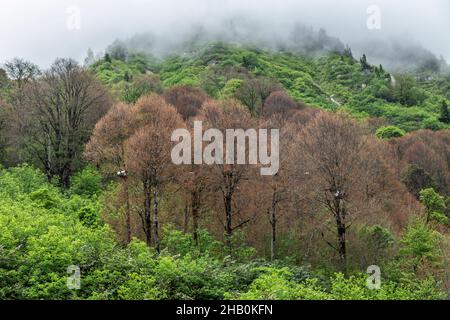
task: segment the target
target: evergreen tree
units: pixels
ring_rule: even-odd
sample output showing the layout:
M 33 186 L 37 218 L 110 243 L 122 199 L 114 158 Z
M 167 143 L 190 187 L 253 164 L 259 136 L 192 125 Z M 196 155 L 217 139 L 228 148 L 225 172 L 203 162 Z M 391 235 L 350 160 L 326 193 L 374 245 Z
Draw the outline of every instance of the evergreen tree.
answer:
M 440 116 L 439 121 L 443 122 L 444 123 L 450 123 L 450 113 L 448 107 L 448 106 L 445 100 L 443 100 L 442 103 L 440 112 Z
M 87 55 L 84 61 L 84 65 L 87 66 L 88 66 L 92 65 L 95 61 L 94 53 L 90 47 L 87 52 Z
M 344 50 L 343 55 L 343 56 L 348 57 L 353 59 L 353 56 L 351 48 L 347 45 L 346 46 Z
M 370 65 L 368 64 L 366 55 L 364 53 L 362 57 L 360 60 L 361 65 L 362 67 L 362 71 L 369 70 L 371 70 L 372 69 Z
M 107 53 L 105 53 L 104 58 L 105 62 L 110 62 L 111 64 L 111 59 L 109 54 Z

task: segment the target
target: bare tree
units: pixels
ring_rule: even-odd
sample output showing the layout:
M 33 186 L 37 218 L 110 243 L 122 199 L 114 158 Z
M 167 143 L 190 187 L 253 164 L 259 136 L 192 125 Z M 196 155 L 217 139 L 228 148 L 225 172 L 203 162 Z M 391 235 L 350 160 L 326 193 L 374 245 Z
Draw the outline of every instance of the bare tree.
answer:
M 126 242 L 129 243 L 131 239 L 131 218 L 129 192 L 128 172 L 125 161 L 125 150 L 124 148 L 125 142 L 135 130 L 132 114 L 129 106 L 124 104 L 115 104 L 108 112 L 105 116 L 101 118 L 95 126 L 91 137 L 86 146 L 84 156 L 89 160 L 93 162 L 98 166 L 102 166 L 108 175 L 115 174 L 122 180 L 125 197 L 126 233 Z
M 262 114 L 266 117 L 276 113 L 287 114 L 296 109 L 300 106 L 291 98 L 290 98 L 288 94 L 283 91 L 275 91 L 270 94 L 265 101 Z
M 127 166 L 133 174 L 141 179 L 145 196 L 145 209 L 143 217 L 143 223 L 147 241 L 150 246 L 152 239 L 152 223 L 153 225 L 153 239 L 157 251 L 160 252 L 159 221 L 159 217 L 160 199 L 166 185 L 174 180 L 175 170 L 171 158 L 171 152 L 172 146 L 171 135 L 174 129 L 183 128 L 185 125 L 175 108 L 169 105 L 160 96 L 154 95 L 141 98 L 133 108 L 133 113 L 137 120 L 136 123 L 139 128 L 126 143 L 126 160 Z M 153 205 L 153 218 L 151 215 L 151 205 Z
M 95 124 L 109 109 L 111 105 L 111 101 L 107 92 L 99 82 L 90 74 L 79 66 L 75 61 L 68 59 L 58 59 L 42 77 L 30 83 L 26 88 L 27 124 L 25 133 L 32 151 L 42 165 L 50 181 L 55 175 L 59 178 L 61 186 L 67 188 L 72 174 L 79 166 L 84 145 L 87 141 Z
M 221 195 L 223 206 L 224 220 L 220 219 L 224 228 L 226 241 L 230 254 L 232 253 L 232 237 L 235 230 L 241 228 L 252 220 L 256 213 L 246 214 L 244 208 L 238 205 L 237 200 L 241 190 L 251 177 L 255 177 L 252 171 L 252 166 L 245 164 L 227 163 L 227 161 L 222 163 L 216 163 L 209 166 L 211 181 L 214 190 L 219 191 Z M 242 129 L 253 128 L 254 120 L 241 104 L 233 100 L 216 102 L 212 101 L 204 104 L 200 117 L 208 127 L 217 129 L 223 132 L 227 129 Z M 237 155 L 236 138 L 232 142 L 234 146 L 233 153 L 235 160 Z M 224 143 L 221 147 L 225 150 L 225 139 L 219 143 Z M 246 148 L 246 158 L 248 155 L 248 148 Z M 238 218 L 238 222 L 234 221 Z
M 111 103 L 107 92 L 97 80 L 74 61 L 69 59 L 58 59 L 43 76 L 29 84 L 26 89 L 26 97 L 28 112 L 28 125 L 25 133 L 32 151 L 43 166 L 49 180 L 56 176 L 60 179 L 61 187 L 68 188 L 71 174 L 80 166 L 80 156 L 92 130 L 96 122 L 109 110 Z
M 290 123 L 280 114 L 275 114 L 266 120 L 260 122 L 260 127 L 267 129 L 276 129 L 280 130 L 280 163 L 278 172 L 272 176 L 261 176 L 257 177 L 258 190 L 253 195 L 258 198 L 257 204 L 261 211 L 266 211 L 271 231 L 270 256 L 273 261 L 277 256 L 277 234 L 280 220 L 288 211 L 292 210 L 293 200 L 292 195 L 296 181 L 295 178 L 295 164 L 293 163 L 296 159 L 293 152 L 294 140 L 297 133 L 297 126 Z
M 248 109 L 252 115 L 259 115 L 262 111 L 262 109 L 266 99 L 270 96 L 271 93 L 275 91 L 279 91 L 281 87 L 276 81 L 269 78 L 263 77 L 258 78 L 252 78 L 244 81 L 236 93 L 236 98 L 242 102 Z
M 326 242 L 338 252 L 345 270 L 347 261 L 346 233 L 349 227 L 348 222 L 349 214 L 348 203 L 356 181 L 360 178 L 358 168 L 361 168 L 362 156 L 367 139 L 363 133 L 361 127 L 345 117 L 328 115 L 322 112 L 303 129 L 299 137 L 300 154 L 304 155 L 303 159 L 299 160 L 300 171 L 307 172 L 315 179 L 314 183 L 310 182 L 310 187 L 314 189 L 316 201 L 321 204 L 331 213 L 335 220 L 337 235 L 338 245 L 334 246 L 331 242 Z
M 169 89 L 165 92 L 163 96 L 167 103 L 173 105 L 176 109 L 182 116 L 184 120 L 186 120 L 191 117 L 195 116 L 198 112 L 202 105 L 208 98 L 207 94 L 200 89 L 194 87 L 186 86 L 176 86 Z
M 25 84 L 32 80 L 36 78 L 40 73 L 39 67 L 31 62 L 19 58 L 15 58 L 5 63 L 5 69 L 8 75 L 16 84 L 19 90 L 21 90 Z

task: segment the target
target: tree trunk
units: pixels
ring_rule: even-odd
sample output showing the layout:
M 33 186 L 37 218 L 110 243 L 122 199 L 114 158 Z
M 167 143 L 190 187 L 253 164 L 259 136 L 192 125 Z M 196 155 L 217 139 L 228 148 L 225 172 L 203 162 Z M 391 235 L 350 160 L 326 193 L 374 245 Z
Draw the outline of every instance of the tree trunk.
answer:
M 158 199 L 158 194 L 157 187 L 155 187 L 154 194 L 154 235 L 155 247 L 158 254 L 160 253 L 160 247 L 159 234 L 159 230 L 158 211 L 159 209 L 158 204 L 159 206 Z
M 125 204 L 126 224 L 126 244 L 130 243 L 131 239 L 131 223 L 130 206 L 129 195 L 128 178 L 126 175 L 124 178 L 124 186 L 125 200 Z
M 342 263 L 342 267 L 345 274 L 347 273 L 346 238 L 346 231 L 345 216 L 346 214 L 344 205 L 344 201 L 341 199 L 335 199 L 335 206 L 336 210 L 335 213 L 336 217 L 336 221 L 338 240 L 338 250 L 340 258 Z
M 151 190 L 149 185 L 148 180 L 145 180 L 143 184 L 145 200 L 144 198 L 144 227 L 146 238 L 146 242 L 148 246 L 152 246 L 152 228 L 151 207 Z
M 226 221 L 225 230 L 226 242 L 229 252 L 230 255 L 232 255 L 232 241 L 231 241 L 233 231 L 232 224 L 232 199 L 231 195 L 226 195 L 224 198 Z
M 276 207 L 272 206 L 272 210 L 271 225 L 272 229 L 271 240 L 271 259 L 272 261 L 275 259 L 276 255 L 276 221 L 277 223 L 276 216 L 275 208 Z
M 184 215 L 183 228 L 183 232 L 186 233 L 188 232 L 189 216 L 189 207 L 186 203 L 184 210 Z
M 192 207 L 192 211 L 193 231 L 193 238 L 196 246 L 198 246 L 198 228 L 199 208 L 199 199 L 198 194 L 195 190 L 192 194 L 192 201 L 191 199 Z

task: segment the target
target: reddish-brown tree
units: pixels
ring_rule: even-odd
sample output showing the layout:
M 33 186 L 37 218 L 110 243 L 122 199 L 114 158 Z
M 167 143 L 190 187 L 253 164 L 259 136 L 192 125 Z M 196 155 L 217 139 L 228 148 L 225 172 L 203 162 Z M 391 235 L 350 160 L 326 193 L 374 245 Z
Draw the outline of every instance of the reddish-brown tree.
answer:
M 263 107 L 263 115 L 268 116 L 276 113 L 285 114 L 300 107 L 288 94 L 283 91 L 276 91 L 271 93 L 265 101 Z
M 173 145 L 171 139 L 172 132 L 176 129 L 184 128 L 184 123 L 174 107 L 167 104 L 162 97 L 155 95 L 151 95 L 140 99 L 133 108 L 132 112 L 135 118 L 136 123 L 139 128 L 126 142 L 125 153 L 125 158 L 127 166 L 134 176 L 142 182 L 143 190 L 145 197 L 144 210 L 144 214 L 141 216 L 146 237 L 147 243 L 150 245 L 152 241 L 152 236 L 157 251 L 160 252 L 159 221 L 159 217 L 160 199 L 166 185 L 173 180 L 175 172 L 171 157 L 171 150 Z M 151 215 L 151 205 L 153 205 L 153 218 Z M 152 233 L 152 223 L 153 225 L 153 236 Z
M 213 164 L 208 166 L 212 186 L 213 190 L 220 192 L 223 208 L 224 219 L 220 219 L 224 228 L 226 241 L 230 254 L 232 254 L 232 237 L 235 230 L 242 227 L 251 221 L 255 215 L 255 211 L 250 213 L 244 208 L 249 205 L 248 198 L 244 199 L 238 197 L 244 187 L 256 174 L 256 167 L 244 164 L 228 163 L 225 161 L 221 164 Z M 213 101 L 207 102 L 202 108 L 200 116 L 203 122 L 205 128 L 215 128 L 225 133 L 227 129 L 242 129 L 255 128 L 255 121 L 242 105 L 236 101 L 231 100 L 217 102 Z M 223 146 L 224 157 L 225 159 L 226 147 L 225 135 L 224 133 Z M 234 158 L 236 159 L 237 152 L 236 143 L 236 139 L 234 139 Z M 248 148 L 246 148 L 247 155 L 248 157 Z
M 184 120 L 185 120 L 196 115 L 204 102 L 208 97 L 205 92 L 198 88 L 187 86 L 176 86 L 169 89 L 164 92 L 163 96 L 167 103 L 173 105 L 176 109 L 182 116 Z
M 124 104 L 115 104 L 103 118 L 101 118 L 94 128 L 92 136 L 86 146 L 84 156 L 89 160 L 97 165 L 107 176 L 118 175 L 123 183 L 123 188 L 125 196 L 126 235 L 126 242 L 129 243 L 131 239 L 131 218 L 128 179 L 128 172 L 125 162 L 125 150 L 124 146 L 125 142 L 135 130 L 133 123 L 133 118 L 129 106 Z

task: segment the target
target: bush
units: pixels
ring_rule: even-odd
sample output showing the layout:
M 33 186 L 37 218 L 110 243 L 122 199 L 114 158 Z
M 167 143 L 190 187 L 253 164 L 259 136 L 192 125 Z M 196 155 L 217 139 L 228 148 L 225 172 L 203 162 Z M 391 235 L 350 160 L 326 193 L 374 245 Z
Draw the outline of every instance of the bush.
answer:
M 445 225 L 449 225 L 449 220 L 445 213 L 446 211 L 446 204 L 444 198 L 435 192 L 433 188 L 428 188 L 420 191 L 420 199 L 421 203 L 425 206 L 427 214 L 427 222 L 432 220 L 436 221 Z
M 419 219 L 416 219 L 409 224 L 400 242 L 401 246 L 399 252 L 399 254 L 406 268 L 415 273 L 418 272 L 421 267 L 425 267 L 430 264 L 436 266 L 440 265 L 442 262 L 442 253 L 439 246 L 441 236 L 438 232 L 431 229 L 427 226 L 427 224 Z
M 436 289 L 437 285 L 433 279 L 417 280 L 413 282 L 405 284 L 398 284 L 393 282 L 381 280 L 380 289 L 369 289 L 367 285 L 367 274 L 357 274 L 346 277 L 341 273 L 337 273 L 332 276 L 329 288 L 319 285 L 318 278 L 309 278 L 302 282 L 296 282 L 289 279 L 290 273 L 288 269 L 281 269 L 267 268 L 263 274 L 254 281 L 246 292 L 242 293 L 228 293 L 224 296 L 228 299 L 257 300 L 369 300 L 404 300 L 427 299 L 445 299 L 445 293 Z
M 95 168 L 88 166 L 81 171 L 75 174 L 72 179 L 70 190 L 70 194 L 83 196 L 90 197 L 95 196 L 99 194 L 101 190 L 101 176 Z
M 385 140 L 389 140 L 390 139 L 404 136 L 406 134 L 405 131 L 395 126 L 388 126 L 384 127 L 380 127 L 376 132 L 376 136 L 381 139 Z
M 30 193 L 30 198 L 34 203 L 40 207 L 47 209 L 57 208 L 59 205 L 61 200 L 59 196 L 55 190 L 50 186 L 46 187 L 44 187 Z
M 165 294 L 159 290 L 160 289 L 154 285 L 156 285 L 156 281 L 154 277 L 146 275 L 142 275 L 135 273 L 129 273 L 126 282 L 119 287 L 118 292 L 118 298 L 126 300 L 156 300 L 165 298 Z

